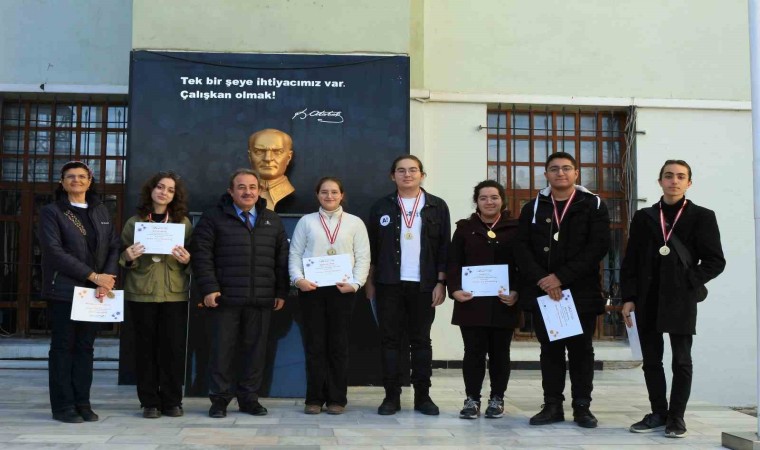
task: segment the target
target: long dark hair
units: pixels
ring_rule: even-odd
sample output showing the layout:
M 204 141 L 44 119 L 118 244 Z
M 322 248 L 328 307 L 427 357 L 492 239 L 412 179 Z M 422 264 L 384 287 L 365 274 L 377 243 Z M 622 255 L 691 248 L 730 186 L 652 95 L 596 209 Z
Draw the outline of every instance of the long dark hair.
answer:
M 137 207 L 139 214 L 144 217 L 153 212 L 153 201 L 151 196 L 152 192 L 161 180 L 166 178 L 171 179 L 175 182 L 175 190 L 173 199 L 166 208 L 172 223 L 181 223 L 188 213 L 187 200 L 187 192 L 181 177 L 173 171 L 162 171 L 157 173 L 147 180 L 141 188 L 140 195 L 140 203 Z

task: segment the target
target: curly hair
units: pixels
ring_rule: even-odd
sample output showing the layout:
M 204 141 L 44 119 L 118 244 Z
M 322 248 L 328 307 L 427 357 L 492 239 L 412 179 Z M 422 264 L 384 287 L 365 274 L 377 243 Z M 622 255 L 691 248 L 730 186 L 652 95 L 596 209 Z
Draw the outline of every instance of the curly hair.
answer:
M 152 192 L 161 180 L 167 178 L 172 179 L 175 183 L 175 190 L 173 199 L 167 207 L 167 211 L 170 216 L 171 222 L 176 223 L 181 223 L 188 213 L 187 198 L 187 191 L 184 184 L 179 175 L 172 171 L 162 171 L 157 173 L 147 180 L 143 185 L 140 192 L 140 202 L 137 208 L 138 213 L 144 217 L 153 212 L 153 201 L 151 196 Z

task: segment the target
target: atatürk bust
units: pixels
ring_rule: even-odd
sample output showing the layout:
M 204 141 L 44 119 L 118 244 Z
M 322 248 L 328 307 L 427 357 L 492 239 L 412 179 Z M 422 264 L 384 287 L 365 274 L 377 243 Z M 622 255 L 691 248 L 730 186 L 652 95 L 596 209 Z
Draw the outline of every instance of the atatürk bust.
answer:
M 293 155 L 292 144 L 292 138 L 285 132 L 275 129 L 265 129 L 253 133 L 248 140 L 248 153 L 252 168 L 260 174 L 260 196 L 267 200 L 267 209 L 274 210 L 276 203 L 296 190 L 289 181 L 285 173 Z

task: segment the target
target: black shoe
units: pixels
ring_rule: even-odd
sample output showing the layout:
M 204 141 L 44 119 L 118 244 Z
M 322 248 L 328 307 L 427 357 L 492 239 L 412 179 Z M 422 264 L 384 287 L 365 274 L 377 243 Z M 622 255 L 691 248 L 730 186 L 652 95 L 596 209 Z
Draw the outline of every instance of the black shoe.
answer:
M 437 405 L 433 402 L 429 395 L 422 396 L 415 396 L 415 400 L 414 409 L 426 415 L 439 415 L 439 409 Z
M 529 421 L 530 425 L 546 425 L 558 422 L 564 422 L 564 412 L 562 403 L 547 403 L 542 406 L 542 410 L 537 414 L 532 417 Z
M 99 420 L 99 416 L 92 410 L 90 406 L 77 406 L 76 409 L 77 413 L 82 417 L 85 422 L 95 422 Z
M 68 409 L 63 411 L 57 412 L 52 413 L 53 419 L 61 422 L 68 423 L 82 423 L 85 421 L 80 414 L 74 409 Z
M 172 406 L 174 407 L 170 407 L 162 409 L 161 413 L 165 416 L 172 417 L 180 417 L 184 415 L 184 412 L 182 406 Z
M 263 416 L 268 414 L 268 410 L 259 403 L 258 401 L 254 400 L 255 401 L 244 403 L 239 405 L 239 411 L 250 414 L 256 416 Z
M 226 417 L 227 402 L 223 400 L 212 400 L 212 404 L 210 408 L 208 413 L 209 417 L 214 418 L 222 418 Z
M 687 436 L 687 432 L 685 424 L 684 419 L 680 417 L 671 416 L 669 415 L 666 421 L 665 432 L 665 436 L 671 438 L 683 438 Z
M 400 396 L 396 395 L 397 396 L 386 396 L 383 400 L 377 411 L 379 415 L 392 415 L 400 410 Z
M 596 428 L 598 425 L 598 421 L 595 416 L 591 413 L 590 408 L 590 404 L 586 403 L 577 403 L 573 405 L 573 414 L 574 420 L 580 427 L 587 428 Z
M 644 417 L 641 421 L 637 422 L 630 426 L 629 431 L 636 433 L 648 433 L 664 429 L 666 423 L 666 419 L 664 415 L 657 413 L 652 413 L 644 416 Z
M 503 397 L 496 396 L 492 396 L 489 400 L 488 406 L 485 413 L 485 418 L 502 418 L 504 411 L 504 402 Z
M 162 413 L 157 409 L 159 408 L 151 407 L 144 407 L 142 417 L 148 419 L 156 419 L 160 417 Z
M 460 413 L 459 417 L 463 419 L 475 419 L 479 417 L 480 413 L 481 402 L 469 396 L 465 399 L 463 407 Z

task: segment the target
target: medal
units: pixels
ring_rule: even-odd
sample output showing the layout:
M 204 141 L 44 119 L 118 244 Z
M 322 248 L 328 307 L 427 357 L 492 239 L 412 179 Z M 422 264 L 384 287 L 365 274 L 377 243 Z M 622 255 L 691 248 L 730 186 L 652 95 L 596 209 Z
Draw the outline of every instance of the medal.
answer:
M 115 294 L 111 291 L 110 290 L 107 294 L 107 297 L 111 299 L 115 298 Z
M 486 233 L 487 236 L 492 239 L 496 238 L 496 233 L 492 230 L 499 221 L 501 217 L 501 213 L 499 213 L 499 214 L 490 226 L 484 221 L 483 220 L 479 212 L 478 211 L 478 216 L 488 230 Z
M 156 255 L 155 255 L 151 257 L 152 261 L 157 263 L 161 261 L 161 257 Z
M 166 215 L 162 223 L 168 223 L 169 219 L 169 214 L 167 210 Z M 148 221 L 150 222 L 154 222 L 152 219 L 152 213 L 149 213 L 147 217 Z
M 407 231 L 404 235 L 404 239 L 411 240 L 415 237 L 412 232 L 413 225 L 421 197 L 422 190 L 420 189 L 415 200 L 411 214 L 408 214 L 406 210 L 403 202 L 400 196 L 397 195 L 397 200 L 399 205 L 402 212 L 402 215 Z
M 556 222 L 558 231 L 553 234 L 553 239 L 558 242 L 559 240 L 559 231 L 561 223 L 564 219 L 565 216 L 568 211 L 571 204 L 577 192 L 574 188 L 573 191 L 566 203 L 561 215 L 559 215 L 556 202 L 552 194 L 551 198 L 553 205 L 553 215 Z
M 337 252 L 333 246 L 337 238 L 338 233 L 342 222 L 342 211 L 339 217 L 337 225 L 334 232 L 330 232 L 329 228 L 325 219 L 320 211 L 319 215 L 321 224 L 330 245 L 329 249 L 327 250 L 327 254 L 332 256 L 336 254 Z
M 490 230 L 486 233 L 488 237 L 493 239 L 494 238 L 496 237 L 496 233 L 491 230 Z
M 659 204 L 660 208 L 660 221 L 661 229 L 664 241 L 664 245 L 660 247 L 659 252 L 662 256 L 666 256 L 670 254 L 670 250 L 667 244 L 672 234 L 676 224 L 680 218 L 685 207 L 688 201 L 684 199 L 684 202 L 674 219 L 670 231 L 666 232 L 666 227 L 664 214 L 662 210 L 662 200 Z

